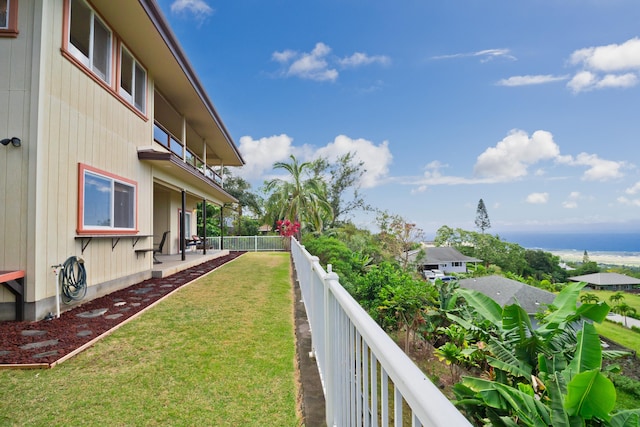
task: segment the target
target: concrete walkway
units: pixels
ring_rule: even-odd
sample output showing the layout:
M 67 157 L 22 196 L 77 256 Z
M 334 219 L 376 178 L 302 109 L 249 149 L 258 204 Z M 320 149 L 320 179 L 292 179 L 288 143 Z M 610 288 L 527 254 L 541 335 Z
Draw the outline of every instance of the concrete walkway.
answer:
M 625 317 L 618 314 L 612 313 L 607 314 L 607 319 L 614 322 L 621 324 L 625 327 Z M 633 326 L 640 328 L 640 320 L 634 318 L 628 317 L 626 317 L 626 327 L 630 328 Z

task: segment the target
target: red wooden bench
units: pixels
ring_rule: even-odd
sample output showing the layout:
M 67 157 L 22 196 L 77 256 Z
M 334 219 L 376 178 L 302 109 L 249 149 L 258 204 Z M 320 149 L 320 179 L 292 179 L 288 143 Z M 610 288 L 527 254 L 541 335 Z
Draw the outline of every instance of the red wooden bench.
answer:
M 25 270 L 14 270 L 10 271 L 4 270 L 0 270 L 0 283 L 9 289 L 14 294 L 16 307 L 15 309 L 16 319 L 20 321 L 24 320 L 24 284 Z

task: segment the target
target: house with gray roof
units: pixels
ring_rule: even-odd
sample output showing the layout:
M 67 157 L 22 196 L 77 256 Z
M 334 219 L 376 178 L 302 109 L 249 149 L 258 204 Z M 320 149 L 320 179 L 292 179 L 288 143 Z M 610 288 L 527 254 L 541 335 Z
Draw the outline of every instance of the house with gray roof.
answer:
M 640 279 L 617 273 L 592 273 L 592 274 L 570 277 L 567 279 L 576 282 L 583 282 L 587 283 L 587 287 L 594 290 L 608 290 L 613 291 L 632 290 L 640 285 Z
M 463 279 L 458 282 L 461 288 L 479 291 L 492 299 L 502 307 L 516 303 L 519 305 L 532 317 L 537 313 L 546 309 L 554 300 L 556 295 L 550 292 L 513 280 L 500 276 L 489 276 Z
M 422 249 L 426 254 L 425 258 L 420 261 L 419 270 L 440 270 L 446 274 L 453 273 L 467 273 L 467 263 L 481 263 L 482 260 L 464 255 L 452 247 L 427 247 Z M 409 261 L 415 263 L 420 250 L 409 251 Z

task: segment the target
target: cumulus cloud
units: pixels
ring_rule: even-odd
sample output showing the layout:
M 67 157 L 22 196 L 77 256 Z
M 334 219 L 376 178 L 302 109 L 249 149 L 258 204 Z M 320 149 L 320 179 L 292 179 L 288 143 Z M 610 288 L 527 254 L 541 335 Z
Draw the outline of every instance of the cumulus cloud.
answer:
M 295 77 L 317 81 L 334 81 L 340 76 L 335 66 L 340 66 L 344 68 L 353 68 L 378 63 L 384 65 L 390 64 L 390 60 L 387 56 L 377 55 L 371 56 L 365 53 L 357 52 L 340 60 L 330 55 L 332 50 L 329 46 L 319 41 L 311 52 L 299 52 L 289 49 L 282 51 L 277 51 L 272 54 L 272 60 L 281 64 L 284 68 L 282 75 L 286 77 Z
M 553 137 L 550 132 L 539 130 L 533 133 L 531 137 L 524 131 L 515 129 L 494 147 L 490 147 L 479 156 L 474 167 L 474 175 L 478 177 L 491 178 L 498 180 L 509 180 L 522 177 L 527 175 L 529 166 L 543 160 L 555 159 L 559 156 L 560 150 L 557 144 L 553 141 Z
M 622 196 L 617 199 L 617 200 L 619 203 L 630 206 L 640 207 L 640 199 L 630 199 L 623 196 Z
M 189 13 L 200 19 L 203 19 L 213 14 L 215 10 L 209 6 L 204 0 L 175 0 L 170 7 L 171 12 L 179 14 L 182 13 Z
M 549 194 L 545 192 L 543 193 L 533 193 L 529 194 L 526 198 L 526 202 L 532 204 L 545 204 L 548 202 L 549 198 Z
M 634 69 L 640 71 L 640 39 L 636 37 L 621 44 L 610 44 L 605 46 L 591 47 L 580 49 L 572 53 L 570 59 L 570 63 L 574 64 L 580 64 L 588 69 L 605 72 L 617 72 Z
M 571 156 L 558 157 L 558 161 L 562 163 L 574 166 L 586 166 L 588 167 L 583 175 L 582 179 L 588 181 L 605 181 L 620 178 L 623 176 L 621 169 L 626 166 L 626 162 L 622 161 L 613 161 L 599 158 L 596 154 L 581 153 L 574 158 Z
M 338 61 L 343 67 L 355 67 L 377 63 L 384 65 L 388 65 L 391 61 L 389 57 L 380 55 L 370 56 L 365 53 L 357 52 L 350 56 L 343 58 Z
M 514 76 L 504 79 L 499 80 L 496 84 L 500 86 L 506 86 L 510 87 L 521 86 L 536 85 L 550 83 L 565 80 L 567 80 L 567 76 L 539 75 L 525 75 L 523 76 Z
M 363 168 L 365 171 L 361 179 L 361 184 L 363 188 L 369 188 L 374 187 L 380 183 L 389 173 L 389 167 L 392 162 L 393 158 L 388 146 L 388 141 L 384 141 L 378 145 L 365 139 L 353 139 L 344 135 L 339 135 L 332 142 L 314 152 L 314 157 L 323 157 L 330 160 L 335 159 L 350 152 L 354 154 L 355 160 L 359 162 L 363 162 Z
M 325 158 L 331 161 L 348 153 L 353 153 L 356 162 L 362 162 L 364 171 L 360 184 L 364 188 L 374 187 L 387 177 L 393 158 L 386 141 L 377 145 L 370 141 L 363 139 L 353 139 L 344 135 L 339 135 L 331 142 L 320 148 L 310 146 L 294 147 L 292 138 L 285 134 L 265 137 L 256 140 L 249 136 L 241 136 L 238 148 L 246 162 L 245 166 L 237 169 L 236 174 L 246 179 L 267 179 L 273 172 L 273 163 L 280 161 L 289 162 L 289 156 L 293 154 L 300 161 L 309 161 L 321 157 Z
M 451 54 L 445 55 L 435 56 L 431 59 L 441 60 L 439 59 L 448 59 L 468 57 L 479 57 L 481 62 L 486 62 L 490 61 L 494 59 L 503 58 L 510 60 L 517 60 L 511 53 L 509 49 L 503 48 L 497 49 L 489 49 L 472 52 Z
M 604 46 L 590 47 L 577 50 L 572 53 L 569 60 L 570 64 L 582 67 L 566 85 L 575 93 L 597 89 L 612 88 L 626 88 L 636 86 L 638 82 L 640 69 L 640 39 L 636 37 L 621 44 L 611 44 Z
M 638 182 L 637 182 L 632 186 L 626 189 L 625 192 L 626 194 L 633 195 L 640 193 L 640 181 Z
M 286 160 L 293 151 L 292 143 L 293 139 L 285 134 L 268 137 L 264 137 L 256 140 L 249 136 L 244 136 L 240 138 L 238 149 L 242 155 L 246 163 L 243 167 L 237 169 L 237 174 L 247 179 L 258 178 L 263 177 L 266 172 L 272 169 L 273 163 Z
M 581 196 L 580 192 L 575 191 L 570 193 L 567 199 L 562 204 L 563 207 L 569 209 L 574 209 L 578 207 L 578 201 L 581 197 Z

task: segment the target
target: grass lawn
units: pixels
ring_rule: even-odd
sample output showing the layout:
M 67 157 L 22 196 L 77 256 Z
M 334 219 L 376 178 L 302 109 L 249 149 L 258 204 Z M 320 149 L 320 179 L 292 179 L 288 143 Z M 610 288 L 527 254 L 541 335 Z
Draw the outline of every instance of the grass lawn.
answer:
M 248 253 L 187 286 L 83 353 L 57 367 L 47 370 L 0 370 L 0 425 L 137 425 L 296 426 L 301 424 L 297 408 L 292 291 L 288 253 Z
M 599 334 L 612 340 L 640 354 L 640 333 L 635 332 L 619 324 L 608 321 L 605 321 L 600 324 L 594 323 L 596 329 Z
M 640 314 L 640 294 L 634 294 L 623 292 L 624 298 L 623 302 L 636 309 L 637 313 Z M 595 294 L 601 301 L 605 301 L 609 306 L 615 305 L 608 298 L 616 292 L 610 291 L 583 290 L 580 294 L 590 293 Z

